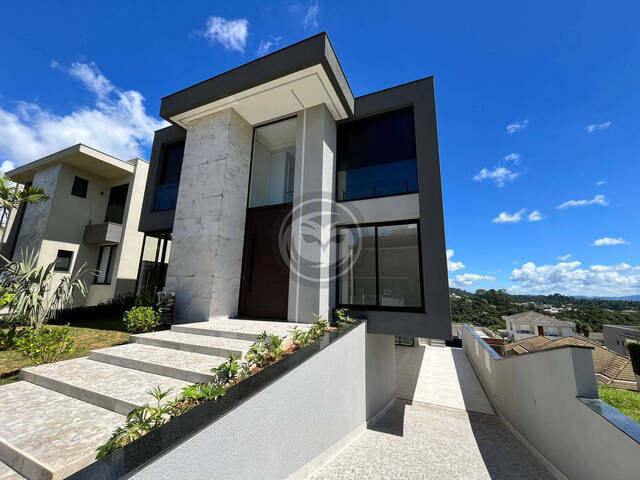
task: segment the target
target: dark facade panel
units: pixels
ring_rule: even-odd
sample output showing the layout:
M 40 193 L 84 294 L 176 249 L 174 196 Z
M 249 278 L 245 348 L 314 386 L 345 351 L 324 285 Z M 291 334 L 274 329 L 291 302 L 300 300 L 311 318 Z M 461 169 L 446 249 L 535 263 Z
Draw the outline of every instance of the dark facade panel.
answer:
M 326 32 L 314 36 L 194 85 L 163 98 L 161 103 L 160 116 L 168 120 L 173 116 L 257 86 L 314 65 L 322 64 L 346 111 L 350 114 L 354 111 L 354 98 Z
M 149 169 L 140 219 L 139 230 L 143 232 L 166 231 L 171 231 L 173 227 L 175 209 L 154 211 L 155 202 L 157 187 L 160 179 L 164 146 L 183 141 L 186 139 L 186 132 L 183 128 L 174 125 L 155 132 L 150 161 Z
M 442 196 L 433 77 L 423 79 L 356 98 L 354 119 L 362 118 L 403 107 L 414 106 L 416 149 L 418 168 L 421 254 L 425 313 L 419 313 L 360 309 L 356 311 L 366 315 L 369 333 L 432 338 L 451 339 L 451 318 L 448 285 L 448 277 Z

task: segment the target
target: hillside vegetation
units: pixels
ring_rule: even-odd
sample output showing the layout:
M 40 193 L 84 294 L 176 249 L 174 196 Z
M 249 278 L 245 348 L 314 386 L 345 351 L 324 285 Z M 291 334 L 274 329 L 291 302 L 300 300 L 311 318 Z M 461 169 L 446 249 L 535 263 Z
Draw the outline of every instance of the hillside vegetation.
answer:
M 578 333 L 601 332 L 603 324 L 634 325 L 640 325 L 640 301 L 591 299 L 566 296 L 558 294 L 550 295 L 511 295 L 505 290 L 478 290 L 474 293 L 459 289 L 450 288 L 451 297 L 452 322 L 456 323 L 466 322 L 495 329 L 505 329 L 505 324 L 501 316 L 532 310 L 552 316 L 560 320 L 575 322 Z M 562 309 L 559 313 L 553 313 L 543 310 L 549 306 Z

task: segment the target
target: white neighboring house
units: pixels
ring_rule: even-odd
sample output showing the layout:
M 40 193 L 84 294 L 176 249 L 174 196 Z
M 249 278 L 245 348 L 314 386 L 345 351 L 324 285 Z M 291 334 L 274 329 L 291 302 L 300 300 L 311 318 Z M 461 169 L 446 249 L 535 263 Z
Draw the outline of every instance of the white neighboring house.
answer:
M 134 292 L 138 266 L 144 235 L 137 230 L 148 170 L 148 163 L 140 158 L 124 161 L 81 144 L 77 144 L 9 171 L 6 175 L 18 184 L 42 187 L 49 196 L 47 201 L 25 205 L 11 212 L 1 239 L 0 252 L 9 259 L 19 260 L 22 251 L 28 248 L 39 252 L 38 265 L 45 265 L 57 260 L 56 273 L 61 276 L 72 274 L 85 262 L 97 275 L 87 278 L 88 293 L 85 299 L 79 300 L 75 306 L 91 306 L 120 295 Z
M 553 317 L 545 315 L 532 311 L 528 311 L 513 315 L 502 317 L 506 324 L 508 337 L 509 341 L 515 341 L 534 336 L 543 336 L 553 338 L 572 336 L 575 334 L 575 325 L 569 322 L 558 320 Z

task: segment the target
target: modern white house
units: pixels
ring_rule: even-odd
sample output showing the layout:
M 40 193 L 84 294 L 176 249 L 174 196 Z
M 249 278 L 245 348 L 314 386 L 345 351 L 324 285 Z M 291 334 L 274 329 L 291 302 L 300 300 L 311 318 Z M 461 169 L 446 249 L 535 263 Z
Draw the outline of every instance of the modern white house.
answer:
M 575 334 L 575 326 L 572 322 L 561 321 L 549 316 L 532 311 L 528 311 L 509 316 L 502 317 L 506 323 L 508 340 L 515 341 L 535 336 L 542 336 L 554 338 L 572 336 Z
M 620 325 L 603 325 L 603 338 L 605 347 L 617 353 L 628 357 L 629 355 L 626 345 L 629 342 L 640 342 L 640 326 Z
M 140 253 L 144 235 L 137 230 L 147 177 L 148 163 L 140 158 L 124 161 L 82 144 L 77 144 L 9 171 L 6 175 L 18 184 L 36 186 L 44 189 L 50 199 L 34 204 L 23 205 L 11 213 L 2 236 L 1 253 L 8 259 L 19 260 L 22 252 L 28 249 L 39 252 L 38 264 L 44 266 L 56 260 L 55 272 L 61 276 L 70 274 L 86 263 L 96 274 L 86 279 L 89 290 L 86 298 L 77 300 L 77 306 L 91 306 L 120 295 L 134 292 Z

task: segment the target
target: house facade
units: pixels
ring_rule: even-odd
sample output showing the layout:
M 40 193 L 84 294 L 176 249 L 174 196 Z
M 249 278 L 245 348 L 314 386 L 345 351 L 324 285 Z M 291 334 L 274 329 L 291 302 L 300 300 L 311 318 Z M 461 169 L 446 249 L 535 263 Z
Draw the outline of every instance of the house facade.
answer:
M 543 336 L 552 338 L 572 336 L 575 334 L 575 327 L 573 323 L 558 320 L 552 317 L 532 311 L 528 311 L 509 316 L 502 317 L 506 323 L 508 340 L 512 341 L 516 341 L 535 336 Z
M 193 322 L 221 318 L 263 318 L 312 323 L 315 314 L 328 318 L 336 308 L 344 307 L 367 318 L 370 333 L 450 339 L 451 333 L 443 216 L 433 78 L 429 77 L 355 98 L 327 35 L 322 33 L 163 98 L 160 115 L 173 125 L 156 132 L 139 228 L 145 235 L 136 291 L 152 295 L 163 289 L 176 292 L 176 317 L 178 322 Z
M 42 187 L 49 197 L 47 201 L 24 205 L 12 212 L 2 236 L 2 255 L 15 261 L 19 260 L 23 251 L 30 250 L 38 252 L 38 265 L 47 265 L 56 260 L 55 271 L 59 277 L 71 274 L 86 263 L 96 274 L 86 279 L 88 290 L 86 298 L 78 300 L 77 306 L 92 306 L 120 295 L 134 292 L 140 253 L 144 235 L 137 230 L 148 170 L 148 162 L 138 158 L 128 161 L 121 160 L 84 145 L 78 144 L 7 172 L 7 176 L 18 184 Z
M 612 325 L 603 325 L 603 338 L 605 347 L 621 355 L 628 357 L 629 355 L 626 345 L 629 342 L 640 342 L 640 327 L 636 326 Z

